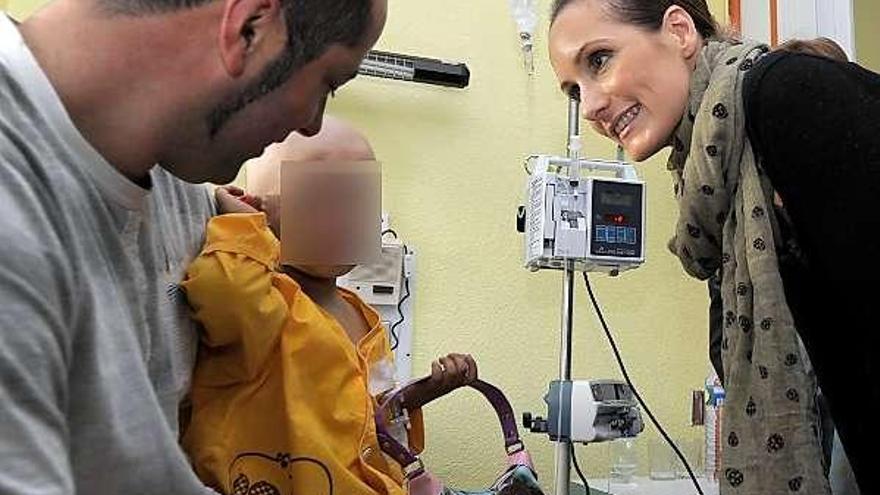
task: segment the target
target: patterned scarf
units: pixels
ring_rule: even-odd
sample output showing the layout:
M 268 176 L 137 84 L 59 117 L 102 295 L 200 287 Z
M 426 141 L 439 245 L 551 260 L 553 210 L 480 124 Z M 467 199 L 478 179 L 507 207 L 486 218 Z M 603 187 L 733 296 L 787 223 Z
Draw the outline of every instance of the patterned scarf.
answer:
M 703 49 L 691 80 L 688 113 L 675 132 L 669 164 L 681 213 L 670 248 L 691 276 L 704 280 L 721 269 L 723 306 L 725 315 L 722 355 L 727 392 L 723 424 L 722 494 L 768 494 L 801 493 L 816 495 L 831 493 L 824 471 L 818 432 L 815 379 L 806 371 L 809 364 L 801 348 L 790 310 L 786 302 L 777 259 L 772 187 L 760 168 L 746 134 L 742 93 L 744 76 L 768 49 L 763 45 L 712 41 Z

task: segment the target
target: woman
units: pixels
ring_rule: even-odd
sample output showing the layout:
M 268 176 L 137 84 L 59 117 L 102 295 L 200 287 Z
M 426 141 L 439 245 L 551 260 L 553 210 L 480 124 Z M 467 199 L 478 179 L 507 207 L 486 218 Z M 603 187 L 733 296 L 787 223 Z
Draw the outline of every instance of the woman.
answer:
M 680 208 L 679 222 L 670 246 L 689 274 L 704 280 L 721 269 L 724 318 L 723 357 L 727 387 L 723 491 L 727 493 L 828 493 L 816 431 L 815 386 L 806 370 L 812 362 L 863 493 L 877 492 L 871 473 L 871 448 L 880 438 L 871 421 L 880 408 L 880 389 L 872 353 L 880 339 L 874 331 L 871 282 L 880 277 L 880 267 L 866 260 L 880 253 L 880 243 L 874 234 L 880 225 L 872 200 L 880 195 L 880 77 L 857 66 L 810 55 L 782 52 L 767 55 L 767 46 L 722 40 L 704 0 L 555 0 L 550 37 L 551 61 L 564 91 L 580 90 L 584 116 L 599 133 L 621 144 L 633 160 L 641 161 L 671 145 L 670 167 Z M 773 211 L 776 193 L 784 206 L 784 215 Z M 797 342 L 799 332 L 807 354 Z

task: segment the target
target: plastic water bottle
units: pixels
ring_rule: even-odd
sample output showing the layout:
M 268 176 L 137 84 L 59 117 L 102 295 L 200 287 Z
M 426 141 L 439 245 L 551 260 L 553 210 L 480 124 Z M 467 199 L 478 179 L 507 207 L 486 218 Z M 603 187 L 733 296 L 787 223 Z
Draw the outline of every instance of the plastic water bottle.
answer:
M 716 373 L 712 371 L 706 379 L 706 387 L 707 399 L 705 419 L 705 443 L 706 451 L 705 458 L 706 476 L 710 481 L 715 482 L 719 481 L 722 450 L 722 435 L 723 407 L 725 396 L 725 392 Z
M 636 481 L 636 476 L 638 469 L 638 454 L 635 442 L 633 438 L 628 438 L 615 441 L 611 443 L 612 460 L 610 470 L 610 475 L 608 481 L 608 492 L 622 495 L 634 493 L 638 490 L 638 485 Z

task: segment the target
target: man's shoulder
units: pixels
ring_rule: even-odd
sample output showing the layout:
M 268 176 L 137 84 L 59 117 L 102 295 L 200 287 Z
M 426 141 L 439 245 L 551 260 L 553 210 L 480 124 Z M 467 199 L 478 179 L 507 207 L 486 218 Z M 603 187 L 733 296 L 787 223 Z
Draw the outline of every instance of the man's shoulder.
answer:
M 25 314 L 33 308 L 47 318 L 51 316 L 57 322 L 69 320 L 76 305 L 71 304 L 76 293 L 73 288 L 77 286 L 78 272 L 74 259 L 76 250 L 70 246 L 72 229 L 57 212 L 58 204 L 46 184 L 18 164 L 10 162 L 0 155 L 0 244 L 3 248 L 3 254 L 0 258 L 0 304 L 11 314 Z
M 59 195 L 56 191 L 51 171 L 42 168 L 35 164 L 24 153 L 5 145 L 9 142 L 0 130 L 0 145 L 3 149 L 0 153 L 0 212 L 0 235 L 25 234 L 29 232 L 37 232 L 41 235 L 45 235 L 45 231 L 41 228 L 50 226 L 54 217 L 52 213 L 60 208 Z M 74 194 L 73 190 L 67 189 L 66 194 Z

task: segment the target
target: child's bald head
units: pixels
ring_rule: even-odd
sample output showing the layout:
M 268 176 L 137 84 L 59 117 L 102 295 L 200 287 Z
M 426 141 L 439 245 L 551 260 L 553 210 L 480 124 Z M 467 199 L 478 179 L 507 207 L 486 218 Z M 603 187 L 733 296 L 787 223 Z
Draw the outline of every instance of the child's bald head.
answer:
M 306 137 L 294 132 L 285 141 L 269 146 L 261 156 L 248 162 L 248 182 L 251 183 L 251 174 L 261 175 L 260 169 L 278 167 L 284 161 L 306 162 L 327 161 L 374 161 L 375 157 L 373 150 L 365 136 L 359 131 L 345 121 L 329 116 L 325 116 L 322 130 L 316 135 L 312 137 Z

